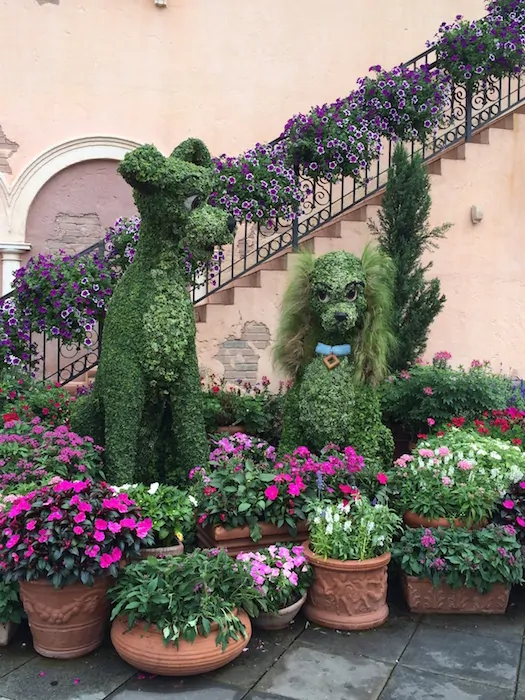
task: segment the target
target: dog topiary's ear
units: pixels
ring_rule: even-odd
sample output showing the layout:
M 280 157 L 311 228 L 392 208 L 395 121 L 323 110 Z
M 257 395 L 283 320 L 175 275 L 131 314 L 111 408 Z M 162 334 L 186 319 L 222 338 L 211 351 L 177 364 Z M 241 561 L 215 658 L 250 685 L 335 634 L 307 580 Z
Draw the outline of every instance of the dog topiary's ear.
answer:
M 188 138 L 173 150 L 171 157 L 177 158 L 184 161 L 189 162 L 201 167 L 212 168 L 212 160 L 209 151 L 201 139 L 192 138 Z
M 295 262 L 292 278 L 282 300 L 280 319 L 273 351 L 274 364 L 283 370 L 290 378 L 295 379 L 299 370 L 310 361 L 314 349 L 315 339 L 315 332 L 310 304 L 310 293 L 311 277 L 314 266 L 314 257 L 308 253 L 302 253 Z
M 158 150 L 154 145 L 145 144 L 126 154 L 124 158 L 118 167 L 118 172 L 132 188 L 145 192 L 152 191 L 161 186 L 165 183 L 166 169 L 166 159 Z
M 361 261 L 365 277 L 365 294 L 367 305 L 361 325 L 355 348 L 356 381 L 376 384 L 387 376 L 389 358 L 396 343 L 395 337 L 391 329 L 393 298 L 394 266 L 389 257 L 372 244 L 368 244 L 362 254 Z

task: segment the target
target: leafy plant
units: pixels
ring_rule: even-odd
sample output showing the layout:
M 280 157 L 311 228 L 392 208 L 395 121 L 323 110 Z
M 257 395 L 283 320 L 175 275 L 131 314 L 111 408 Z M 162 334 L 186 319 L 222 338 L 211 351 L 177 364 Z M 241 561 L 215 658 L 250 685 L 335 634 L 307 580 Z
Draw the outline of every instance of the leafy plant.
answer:
M 444 435 L 448 429 L 455 428 L 459 428 L 483 435 L 487 435 L 510 443 L 516 446 L 522 446 L 525 442 L 525 411 L 521 411 L 514 407 L 510 407 L 504 410 L 499 410 L 485 411 L 482 417 L 474 419 L 473 421 L 468 421 L 462 416 L 457 416 L 444 426 L 438 426 L 438 435 Z
M 462 416 L 467 420 L 472 420 L 493 409 L 505 409 L 510 403 L 514 388 L 510 378 L 492 371 L 489 363 L 484 363 L 474 360 L 468 370 L 461 367 L 454 369 L 447 363 L 451 357 L 450 353 L 444 351 L 436 353 L 431 364 L 416 364 L 391 376 L 379 386 L 379 390 L 384 420 L 389 424 L 401 424 L 414 437 L 418 434 L 426 434 L 430 424 L 440 426 L 452 421 L 455 416 Z
M 187 544 L 191 543 L 194 537 L 196 500 L 191 494 L 176 487 L 154 483 L 149 486 L 139 484 L 118 486 L 118 491 L 125 491 L 140 509 L 141 516 L 150 520 L 152 524 L 152 533 L 155 547 L 169 547 L 183 542 Z
M 493 516 L 493 521 L 497 524 L 506 526 L 506 531 L 516 535 L 521 545 L 525 545 L 525 480 L 521 480 L 511 485 L 505 494 L 504 493 L 496 505 Z
M 370 559 L 378 556 L 389 550 L 395 533 L 400 527 L 400 518 L 385 505 L 372 505 L 369 500 L 355 492 L 346 503 L 319 503 L 309 518 L 310 547 L 317 556 L 345 561 Z
M 144 561 L 128 565 L 121 574 L 115 586 L 109 593 L 114 605 L 111 615 L 112 620 L 119 616 L 126 617 L 129 629 L 140 623 L 156 626 L 163 638 L 165 645 L 173 643 L 177 649 L 181 640 L 193 643 L 198 635 L 207 637 L 215 633 L 216 643 L 226 649 L 230 639 L 237 640 L 246 636 L 246 631 L 237 613 L 243 608 L 252 616 L 257 616 L 260 609 L 264 609 L 265 602 L 247 570 L 221 550 L 196 550 L 187 556 L 158 559 L 151 557 Z
M 487 593 L 496 582 L 510 585 L 523 582 L 523 556 L 522 549 L 511 530 L 502 526 L 489 525 L 488 527 L 471 531 L 465 528 L 407 529 L 398 543 L 394 544 L 392 553 L 393 557 L 407 575 L 430 579 L 436 587 L 443 581 L 453 588 L 475 588 L 481 593 Z
M 454 430 L 442 437 L 433 438 L 420 442 L 411 455 L 404 455 L 395 461 L 389 484 L 390 491 L 399 507 L 404 511 L 411 511 L 431 519 L 441 518 L 454 519 L 458 518 L 467 524 L 478 523 L 491 516 L 497 501 L 513 482 L 522 480 L 525 476 L 525 455 L 520 449 L 500 440 L 459 430 Z
M 300 546 L 288 547 L 280 543 L 255 552 L 243 552 L 237 555 L 237 559 L 251 575 L 255 585 L 265 597 L 268 612 L 276 612 L 298 601 L 306 592 L 312 580 L 312 571 L 304 555 L 304 548 Z
M 119 562 L 139 553 L 140 546 L 152 544 L 151 521 L 141 518 L 140 512 L 132 500 L 124 493 L 117 494 L 107 484 L 81 480 L 70 481 L 55 477 L 50 483 L 14 500 L 8 509 L 0 510 L 0 568 L 7 583 L 14 581 L 48 579 L 56 589 L 77 581 L 87 585 L 93 585 L 94 579 L 104 575 L 117 576 Z
M 15 413 L 22 421 L 29 421 L 37 416 L 43 425 L 54 426 L 68 421 L 70 404 L 73 400 L 65 388 L 58 384 L 34 380 L 31 375 L 23 371 L 12 369 L 8 369 L 0 374 L 0 414 L 4 415 Z
M 12 622 L 17 624 L 21 622 L 23 608 L 19 596 L 18 583 L 6 583 L 0 579 L 0 624 L 5 624 L 9 622 Z
M 393 306 L 392 327 L 398 342 L 392 349 L 389 359 L 390 369 L 395 372 L 406 369 L 425 351 L 430 326 L 443 307 L 446 300 L 440 289 L 439 278 L 428 279 L 428 274 L 432 267 L 432 261 L 423 264 L 422 260 L 425 253 L 437 247 L 437 240 L 442 238 L 451 225 L 447 224 L 431 229 L 428 223 L 431 207 L 430 180 L 421 157 L 417 154 L 411 158 L 404 145 L 398 144 L 395 149 L 379 216 L 379 226 L 372 221 L 369 225 L 371 233 L 377 236 L 380 248 L 393 262 L 395 269 L 395 282 L 393 286 Z

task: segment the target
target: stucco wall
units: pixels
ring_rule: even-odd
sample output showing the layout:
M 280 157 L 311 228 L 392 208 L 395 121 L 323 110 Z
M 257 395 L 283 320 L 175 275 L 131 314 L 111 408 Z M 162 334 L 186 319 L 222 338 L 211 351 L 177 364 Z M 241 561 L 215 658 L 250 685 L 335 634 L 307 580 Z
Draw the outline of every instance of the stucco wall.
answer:
M 31 251 L 25 256 L 35 255 L 41 252 L 55 252 L 62 248 L 72 253 L 78 252 L 98 241 L 104 236 L 105 228 L 109 226 L 120 216 L 125 215 L 129 216 L 136 213 L 132 197 L 132 190 L 116 172 L 118 162 L 105 160 L 94 160 L 81 162 L 63 170 L 49 180 L 38 193 L 31 206 L 27 222 L 26 241 L 31 244 Z
M 275 138 L 290 115 L 347 94 L 372 63 L 390 67 L 421 52 L 442 21 L 451 19 L 459 12 L 471 18 L 483 15 L 483 0 L 440 0 L 436 2 L 376 0 L 372 4 L 337 0 L 268 0 L 261 2 L 242 0 L 169 0 L 167 9 L 158 9 L 152 0 L 0 0 L 2 91 L 0 124 L 7 138 L 19 146 L 9 158 L 14 177 L 41 152 L 61 142 L 89 134 L 116 135 L 141 142 L 153 142 L 166 151 L 191 134 L 205 139 L 214 153 L 228 152 L 234 154 L 260 141 Z

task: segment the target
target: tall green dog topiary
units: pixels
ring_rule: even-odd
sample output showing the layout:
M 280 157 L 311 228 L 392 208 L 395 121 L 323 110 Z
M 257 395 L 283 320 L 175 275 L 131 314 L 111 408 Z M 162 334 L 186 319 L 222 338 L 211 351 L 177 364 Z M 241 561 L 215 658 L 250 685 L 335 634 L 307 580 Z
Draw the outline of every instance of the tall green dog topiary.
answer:
M 195 343 L 196 330 L 193 305 L 188 292 L 188 263 L 204 262 L 210 259 L 216 246 L 232 242 L 235 222 L 227 213 L 206 203 L 214 185 L 214 173 L 209 152 L 203 143 L 196 139 L 189 139 L 178 146 L 167 159 L 153 145 L 144 145 L 126 155 L 119 167 L 120 174 L 133 187 L 135 202 L 141 216 L 141 230 L 135 258 L 118 284 L 111 299 L 103 329 L 101 354 L 93 394 L 75 413 L 74 421 L 96 435 L 97 422 L 104 437 L 107 478 L 113 483 L 133 482 L 137 476 L 146 477 L 144 469 L 155 453 L 162 456 L 160 477 L 171 483 L 180 482 L 192 467 L 204 463 L 209 454 L 202 409 L 202 395 Z
M 294 382 L 287 396 L 280 453 L 289 452 L 301 444 L 315 451 L 332 442 L 342 446 L 351 445 L 368 459 L 379 459 L 386 464 L 393 457 L 393 441 L 390 431 L 382 424 L 379 402 L 374 386 L 386 376 L 388 356 L 395 341 L 390 327 L 393 269 L 391 261 L 376 248 L 368 246 L 360 259 L 345 251 L 331 252 L 316 259 L 308 254 L 301 255 L 296 264 L 293 278 L 284 297 L 273 358 Z

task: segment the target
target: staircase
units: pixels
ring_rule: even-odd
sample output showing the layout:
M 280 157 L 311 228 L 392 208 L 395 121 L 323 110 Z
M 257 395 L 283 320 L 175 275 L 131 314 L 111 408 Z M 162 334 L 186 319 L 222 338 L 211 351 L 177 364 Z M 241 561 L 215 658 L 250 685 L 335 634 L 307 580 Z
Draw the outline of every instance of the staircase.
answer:
M 348 177 L 335 183 L 321 182 L 316 184 L 301 176 L 301 185 L 305 192 L 311 190 L 303 206 L 304 211 L 293 224 L 280 221 L 272 231 L 246 222 L 240 226 L 233 246 L 227 248 L 217 270 L 209 273 L 201 285 L 193 287 L 199 356 L 202 366 L 225 376 L 229 380 L 239 378 L 251 381 L 271 371 L 268 349 L 275 329 L 280 300 L 287 283 L 287 275 L 298 249 L 308 249 L 317 255 L 334 250 L 343 249 L 359 254 L 369 239 L 367 220 L 376 216 L 381 202 L 394 147 L 387 142 L 383 153 L 367 174 L 367 184 L 360 185 Z M 460 86 L 455 86 L 446 126 L 426 144 L 406 144 L 411 153 L 419 152 L 426 163 L 433 184 L 445 175 L 450 162 L 462 163 L 477 149 L 486 149 L 490 144 L 493 131 L 512 132 L 525 111 L 525 80 L 521 77 L 496 80 L 472 95 Z M 94 344 L 89 353 L 80 350 L 71 363 L 44 362 L 43 377 L 64 383 L 70 383 L 70 392 L 93 379 L 99 348 Z M 431 48 L 408 63 L 413 68 L 426 64 L 431 66 L 436 56 Z

